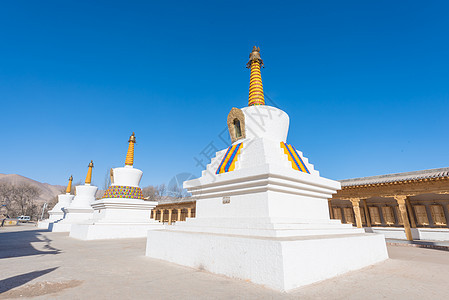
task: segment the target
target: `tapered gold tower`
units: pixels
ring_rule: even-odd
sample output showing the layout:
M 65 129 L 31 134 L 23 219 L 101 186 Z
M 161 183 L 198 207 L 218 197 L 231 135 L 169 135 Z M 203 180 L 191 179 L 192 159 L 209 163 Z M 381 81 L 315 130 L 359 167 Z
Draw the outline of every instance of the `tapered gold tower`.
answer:
M 71 175 L 69 179 L 69 182 L 66 189 L 66 194 L 70 194 L 71 192 L 73 178 L 72 175 Z
M 88 171 L 85 182 L 86 185 L 90 185 L 91 184 L 92 176 L 92 169 L 94 165 L 93 166 L 93 162 L 92 159 L 88 166 Z
M 252 51 L 249 57 L 249 60 L 246 67 L 251 69 L 250 76 L 249 99 L 248 106 L 259 105 L 265 105 L 263 88 L 260 69 L 263 65 L 263 61 L 260 55 L 260 48 L 255 46 L 254 46 Z
M 134 132 L 133 132 L 129 139 L 129 144 L 127 153 L 125 163 L 126 166 L 133 166 L 134 154 L 134 145 L 136 141 L 135 134 Z

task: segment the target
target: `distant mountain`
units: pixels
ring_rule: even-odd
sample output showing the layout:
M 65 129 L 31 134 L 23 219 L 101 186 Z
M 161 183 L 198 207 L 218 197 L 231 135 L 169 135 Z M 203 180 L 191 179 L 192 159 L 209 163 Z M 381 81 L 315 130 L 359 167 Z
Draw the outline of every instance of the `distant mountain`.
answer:
M 8 183 L 10 184 L 19 185 L 23 183 L 29 184 L 39 189 L 41 193 L 38 199 L 37 198 L 38 205 L 42 204 L 45 202 L 50 203 L 56 195 L 64 193 L 66 187 L 59 185 L 53 185 L 46 183 L 42 183 L 26 177 L 20 175 L 14 174 L 0 174 L 0 182 Z

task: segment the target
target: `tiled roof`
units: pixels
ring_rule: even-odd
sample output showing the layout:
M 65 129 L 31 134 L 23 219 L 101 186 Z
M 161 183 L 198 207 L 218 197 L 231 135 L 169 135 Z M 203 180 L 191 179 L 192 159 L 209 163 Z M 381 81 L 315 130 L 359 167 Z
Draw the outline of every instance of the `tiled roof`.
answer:
M 364 185 L 377 184 L 397 182 L 421 180 L 439 178 L 445 178 L 449 177 L 449 167 L 441 168 L 401 173 L 374 176 L 357 178 L 341 180 L 340 181 L 342 187 L 357 186 Z
M 176 197 L 164 197 L 164 198 L 156 200 L 157 202 L 158 200 L 158 205 L 170 204 L 183 203 L 189 202 L 193 202 L 197 199 L 193 199 L 192 197 L 174 198 Z

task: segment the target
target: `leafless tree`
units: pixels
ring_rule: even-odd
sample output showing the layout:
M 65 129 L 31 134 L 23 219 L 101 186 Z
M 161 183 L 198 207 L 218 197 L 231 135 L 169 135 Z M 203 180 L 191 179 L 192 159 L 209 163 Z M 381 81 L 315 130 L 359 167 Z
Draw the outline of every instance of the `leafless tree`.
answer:
M 0 205 L 4 208 L 5 214 L 11 214 L 12 212 L 13 204 L 12 189 L 12 185 L 5 183 L 0 183 Z
M 26 183 L 23 183 L 18 185 L 14 185 L 12 190 L 13 194 L 14 203 L 19 207 L 19 211 L 22 215 L 37 216 L 37 211 L 38 209 L 34 201 L 40 196 L 41 192 L 38 188 Z
M 145 198 L 148 198 L 148 200 L 153 201 L 158 201 L 163 198 L 166 194 L 166 188 L 165 184 L 160 184 L 162 185 L 158 185 L 154 186 L 150 185 L 142 189 L 142 192 Z

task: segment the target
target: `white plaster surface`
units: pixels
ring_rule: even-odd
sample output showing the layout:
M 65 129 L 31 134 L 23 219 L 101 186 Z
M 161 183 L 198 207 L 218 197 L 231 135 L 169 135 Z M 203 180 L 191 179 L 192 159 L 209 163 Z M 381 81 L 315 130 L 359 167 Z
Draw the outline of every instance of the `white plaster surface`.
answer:
M 50 223 L 58 221 L 63 219 L 64 217 L 64 213 L 62 209 L 69 206 L 74 197 L 74 195 L 68 194 L 61 194 L 63 195 L 58 195 L 58 201 L 56 205 L 48 212 L 49 214 L 49 218 L 38 222 L 38 228 L 43 229 L 48 229 Z
M 124 166 L 126 167 L 113 168 L 114 182 L 110 185 L 117 186 L 124 186 L 139 187 L 139 184 L 143 173 L 141 170 L 134 168 L 131 166 Z
M 148 230 L 161 229 L 166 228 L 163 224 L 150 218 L 151 211 L 158 203 L 154 201 L 146 201 L 138 199 L 116 198 L 107 198 L 96 200 L 92 205 L 94 212 L 89 220 L 72 226 L 70 232 L 70 237 L 84 240 L 105 239 L 125 238 L 146 237 Z
M 243 279 L 281 291 L 287 291 L 376 263 L 388 258 L 384 237 L 376 234 L 354 234 L 334 236 L 317 236 L 305 238 L 262 238 L 200 233 L 175 232 L 155 230 L 148 232 L 146 255 L 151 257 L 224 275 L 231 277 Z
M 155 201 L 146 201 L 141 199 L 121 198 L 103 198 L 95 201 L 91 204 L 93 211 L 89 219 L 72 226 L 70 232 L 70 237 L 85 240 L 106 239 L 129 238 L 146 237 L 149 230 L 162 229 L 166 227 L 163 224 L 150 218 L 152 209 L 159 204 Z M 113 169 L 114 175 L 114 185 L 138 187 L 143 172 L 130 166 L 125 167 Z
M 414 240 L 426 240 L 445 241 L 449 241 L 449 229 L 445 228 L 411 228 L 412 236 Z M 371 232 L 383 234 L 385 238 L 398 239 L 406 239 L 404 228 L 396 227 L 368 227 L 364 229 L 367 232 Z
M 49 224 L 48 229 L 54 232 L 67 232 L 71 230 L 72 224 L 75 224 L 83 222 L 92 218 L 93 212 L 94 211 L 91 206 L 91 202 L 95 201 L 95 195 L 98 188 L 96 186 L 86 185 L 80 185 L 76 187 L 76 195 L 71 202 L 69 206 L 62 209 L 64 213 L 64 219 L 52 222 Z

